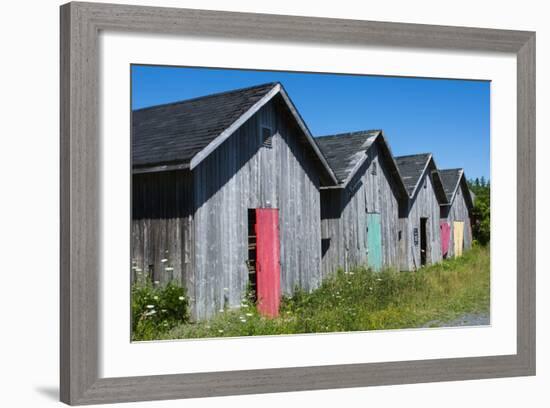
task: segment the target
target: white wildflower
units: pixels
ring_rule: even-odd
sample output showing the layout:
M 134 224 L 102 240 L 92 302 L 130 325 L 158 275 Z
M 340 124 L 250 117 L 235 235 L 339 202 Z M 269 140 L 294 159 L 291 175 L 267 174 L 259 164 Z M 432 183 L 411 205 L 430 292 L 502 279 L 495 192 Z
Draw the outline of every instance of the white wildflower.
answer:
M 146 314 L 146 316 L 148 316 L 156 314 L 156 311 L 154 310 L 150 310 L 152 311 L 148 311 Z
M 241 319 L 242 324 L 243 323 L 246 323 L 246 319 Z
M 175 269 L 172 267 L 165 267 L 165 271 L 172 271 Z
M 382 279 L 380 278 L 375 279 L 378 281 L 382 281 Z
M 183 301 L 185 299 L 184 296 L 179 296 L 179 300 Z
M 156 295 L 154 296 L 153 297 L 154 300 L 158 300 L 160 298 Z
M 153 309 L 155 306 L 150 304 L 145 306 L 149 309 Z
M 224 310 L 225 309 L 221 308 L 219 310 L 220 313 L 224 312 Z
M 223 329 L 219 329 L 218 331 L 219 333 L 223 333 L 225 331 Z
M 155 282 L 154 280 L 154 284 L 157 285 L 160 283 L 157 279 Z
M 163 258 L 163 260 L 162 258 L 160 262 L 163 263 L 167 262 L 169 260 L 167 258 Z
M 250 317 L 254 314 L 251 313 L 246 313 L 246 316 Z
M 226 287 L 224 287 L 223 290 L 227 292 L 228 291 L 230 290 Z
M 369 287 L 369 290 L 372 291 L 374 289 L 371 287 Z

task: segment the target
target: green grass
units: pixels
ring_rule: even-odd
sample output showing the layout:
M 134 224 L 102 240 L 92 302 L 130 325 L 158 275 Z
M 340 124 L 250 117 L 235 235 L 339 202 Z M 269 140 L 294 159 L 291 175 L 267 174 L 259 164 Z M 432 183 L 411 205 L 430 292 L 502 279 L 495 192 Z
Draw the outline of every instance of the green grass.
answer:
M 208 321 L 197 323 L 182 323 L 169 330 L 157 332 L 156 339 L 170 339 L 264 335 L 412 328 L 427 325 L 444 325 L 444 323 L 466 313 L 489 313 L 489 271 L 490 261 L 488 248 L 477 247 L 465 253 L 462 258 L 447 260 L 442 263 L 424 268 L 416 273 L 387 271 L 375 273 L 363 268 L 357 268 L 349 273 L 339 272 L 324 281 L 320 288 L 309 294 L 297 290 L 292 298 L 283 299 L 279 318 L 270 319 L 260 316 L 251 302 L 244 299 L 240 310 L 227 310 Z

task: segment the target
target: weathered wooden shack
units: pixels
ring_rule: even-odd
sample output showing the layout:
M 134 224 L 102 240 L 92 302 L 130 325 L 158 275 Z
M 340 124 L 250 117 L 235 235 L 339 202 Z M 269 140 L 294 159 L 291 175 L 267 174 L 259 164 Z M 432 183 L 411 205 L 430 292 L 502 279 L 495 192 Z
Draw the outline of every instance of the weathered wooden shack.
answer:
M 374 270 L 379 270 L 384 267 L 397 267 L 399 263 L 399 206 L 407 197 L 407 192 L 403 183 L 389 146 L 380 130 L 373 130 L 319 137 L 315 139 L 339 180 L 336 186 L 321 188 L 321 219 L 323 247 L 323 275 L 327 275 L 339 268 L 347 270 L 354 266 L 367 265 Z
M 173 280 L 183 283 L 187 288 L 192 315 L 196 319 L 207 318 L 224 307 L 239 307 L 249 285 L 255 288 L 265 314 L 276 314 L 280 294 L 291 294 L 295 286 L 310 291 L 321 283 L 321 246 L 320 187 L 335 184 L 337 179 L 281 84 L 272 83 L 263 85 L 132 111 L 132 258 L 134 279 L 141 273 L 161 284 Z
M 442 182 L 447 198 L 448 203 L 441 206 L 441 218 L 442 254 L 444 258 L 462 255 L 463 250 L 471 248 L 472 242 L 471 217 L 471 212 L 473 208 L 473 198 L 467 184 L 466 176 L 463 169 L 458 168 L 456 169 L 449 169 L 439 170 Z
M 395 159 L 408 192 L 408 198 L 401 208 L 400 230 L 403 231 L 400 241 L 400 269 L 405 270 L 416 270 L 425 265 L 436 263 L 442 260 L 440 228 L 440 206 L 447 203 L 447 198 L 434 160 L 431 153 L 395 157 Z

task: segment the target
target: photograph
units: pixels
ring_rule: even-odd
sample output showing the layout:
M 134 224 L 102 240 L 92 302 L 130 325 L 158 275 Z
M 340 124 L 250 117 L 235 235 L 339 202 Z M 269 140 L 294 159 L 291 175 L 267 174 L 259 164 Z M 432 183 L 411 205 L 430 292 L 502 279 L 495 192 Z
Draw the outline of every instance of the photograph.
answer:
M 144 341 L 278 335 L 481 326 L 490 326 L 490 207 L 491 81 L 481 80 L 382 76 L 339 73 L 301 72 L 131 64 L 129 71 L 131 86 L 131 237 L 131 341 Z

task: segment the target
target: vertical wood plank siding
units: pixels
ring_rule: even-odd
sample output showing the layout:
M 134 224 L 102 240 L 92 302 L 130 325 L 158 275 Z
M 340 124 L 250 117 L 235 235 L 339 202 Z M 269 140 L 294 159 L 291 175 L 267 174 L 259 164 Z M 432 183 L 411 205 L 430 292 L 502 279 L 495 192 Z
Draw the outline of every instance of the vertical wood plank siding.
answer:
M 415 270 L 420 268 L 421 264 L 420 231 L 421 231 L 420 218 L 427 218 L 426 233 L 427 237 L 426 261 L 428 265 L 442 261 L 440 230 L 440 207 L 434 189 L 433 181 L 429 170 L 424 173 L 420 181 L 415 196 L 409 199 L 408 210 L 406 216 L 401 220 L 403 231 L 403 238 L 401 242 L 401 270 Z M 418 228 L 419 240 L 418 245 L 414 245 L 414 229 Z
M 472 244 L 472 237 L 471 222 L 467 204 L 464 198 L 465 193 L 463 183 L 461 182 L 451 206 L 447 207 L 442 206 L 442 219 L 445 219 L 450 225 L 451 231 L 450 236 L 449 251 L 447 257 L 451 257 L 454 256 L 454 238 L 453 221 L 464 221 L 464 250 L 470 249 Z
M 327 189 L 321 191 L 321 207 L 323 250 L 322 266 L 323 277 L 341 268 L 347 271 L 354 266 L 366 265 L 368 260 L 367 247 L 366 212 L 380 213 L 381 217 L 383 267 L 397 267 L 399 263 L 399 246 L 398 242 L 399 222 L 399 203 L 397 190 L 388 172 L 387 160 L 380 151 L 377 141 L 367 151 L 368 158 L 350 181 L 345 189 Z M 373 165 L 377 167 L 373 172 Z
M 193 275 L 193 200 L 192 177 L 190 172 L 186 170 L 166 172 L 139 174 L 134 174 L 132 182 L 132 237 L 131 241 L 132 265 L 132 277 L 133 281 L 142 277 L 147 277 L 162 284 L 174 280 L 186 287 L 190 297 L 194 286 Z
M 246 263 L 248 256 L 248 246 L 247 209 L 252 208 L 270 207 L 279 209 L 281 265 L 281 289 L 284 294 L 291 294 L 296 285 L 308 291 L 317 287 L 320 282 L 321 239 L 319 177 L 311 156 L 312 152 L 304 143 L 299 130 L 290 120 L 288 112 L 277 96 L 246 122 L 229 138 L 193 170 L 195 206 L 195 268 L 196 318 L 203 319 L 226 307 L 237 307 L 245 295 L 248 282 L 248 272 Z M 273 135 L 271 148 L 263 147 L 262 126 L 270 128 Z

